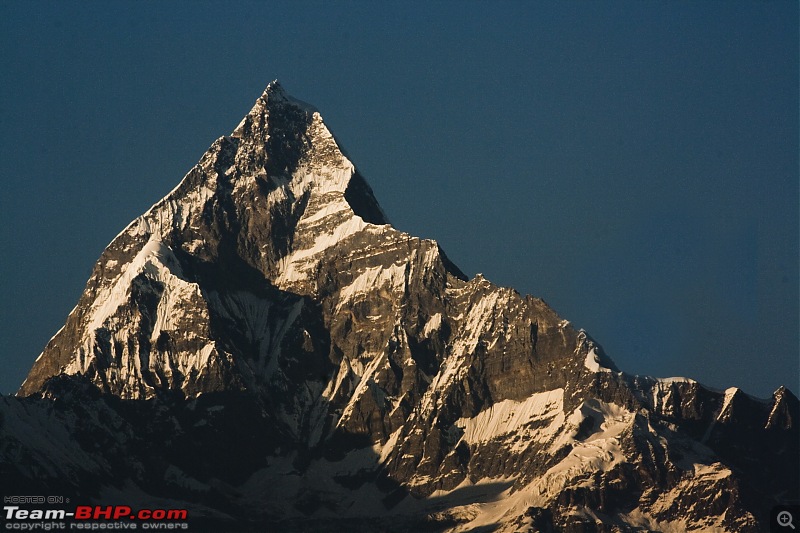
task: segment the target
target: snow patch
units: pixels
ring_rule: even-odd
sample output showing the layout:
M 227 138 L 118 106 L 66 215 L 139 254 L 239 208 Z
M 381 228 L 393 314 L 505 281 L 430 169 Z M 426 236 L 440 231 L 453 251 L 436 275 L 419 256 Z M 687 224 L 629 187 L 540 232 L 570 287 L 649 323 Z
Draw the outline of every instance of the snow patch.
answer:
M 719 414 L 716 420 L 719 420 L 726 415 L 731 402 L 733 398 L 740 390 L 736 387 L 731 387 L 726 390 L 725 391 L 723 403 Z
M 354 279 L 352 283 L 341 289 L 339 293 L 339 301 L 337 305 L 337 310 L 343 306 L 353 301 L 356 296 L 369 293 L 388 285 L 392 291 L 400 289 L 404 286 L 406 275 L 406 263 L 394 264 L 388 267 L 377 266 L 366 269 Z
M 442 317 L 441 313 L 436 313 L 427 321 L 425 325 L 423 330 L 423 334 L 426 338 L 430 338 L 433 332 L 441 329 Z
M 601 365 L 599 356 L 596 352 L 594 346 L 588 352 L 584 362 L 585 367 L 592 372 L 611 372 L 611 370 Z
M 534 394 L 522 402 L 506 400 L 498 402 L 471 418 L 462 418 L 456 421 L 455 425 L 464 431 L 462 439 L 470 444 L 490 441 L 504 435 L 517 432 L 527 424 L 537 420 L 549 419 L 557 416 L 563 409 L 563 387 L 555 390 Z

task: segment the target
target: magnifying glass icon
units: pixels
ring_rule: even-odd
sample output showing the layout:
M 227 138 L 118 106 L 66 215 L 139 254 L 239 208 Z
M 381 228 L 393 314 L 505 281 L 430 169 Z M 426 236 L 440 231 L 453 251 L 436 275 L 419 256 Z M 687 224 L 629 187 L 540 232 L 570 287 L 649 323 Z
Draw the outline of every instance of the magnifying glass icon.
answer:
M 792 514 L 788 511 L 781 511 L 777 516 L 777 520 L 778 524 L 782 527 L 789 527 L 793 530 L 797 529 L 793 524 L 793 518 Z

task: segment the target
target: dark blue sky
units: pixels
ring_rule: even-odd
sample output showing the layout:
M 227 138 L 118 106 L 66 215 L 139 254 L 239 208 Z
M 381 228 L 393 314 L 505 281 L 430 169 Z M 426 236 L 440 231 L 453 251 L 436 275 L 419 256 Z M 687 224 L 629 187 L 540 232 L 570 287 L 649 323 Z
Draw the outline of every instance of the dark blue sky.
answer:
M 2 222 L 0 392 L 12 392 L 75 304 L 100 252 L 121 229 L 169 191 L 217 137 L 230 133 L 270 80 L 278 78 L 291 94 L 315 105 L 370 184 L 396 228 L 436 240 L 468 275 L 480 272 L 493 281 L 544 298 L 563 316 L 595 337 L 624 371 L 661 376 L 687 375 L 716 388 L 737 386 L 764 398 L 782 383 L 798 393 L 800 378 L 798 340 L 798 2 L 406 3 L 392 5 L 340 2 L 290 4 L 286 2 L 87 3 L 0 2 L 0 217 Z

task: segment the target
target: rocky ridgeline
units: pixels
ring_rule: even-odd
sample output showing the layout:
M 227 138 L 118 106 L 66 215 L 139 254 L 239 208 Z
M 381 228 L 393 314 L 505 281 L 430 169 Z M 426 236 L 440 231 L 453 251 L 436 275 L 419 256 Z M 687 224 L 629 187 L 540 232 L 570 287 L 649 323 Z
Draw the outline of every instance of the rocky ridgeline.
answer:
M 593 339 L 561 318 L 541 300 L 493 284 L 479 275 L 470 281 L 435 243 L 393 229 L 371 192 L 314 109 L 293 99 L 274 81 L 231 135 L 219 139 L 171 193 L 123 230 L 102 254 L 75 309 L 36 361 L 17 397 L 0 397 L 0 478 L 19 492 L 61 493 L 101 503 L 108 499 L 182 501 L 191 508 L 198 527 L 258 530 L 270 524 L 283 530 L 400 531 L 530 531 L 764 530 L 771 505 L 798 496 L 798 399 L 781 387 L 769 401 L 757 400 L 736 389 L 715 392 L 687 379 L 662 380 L 622 374 Z

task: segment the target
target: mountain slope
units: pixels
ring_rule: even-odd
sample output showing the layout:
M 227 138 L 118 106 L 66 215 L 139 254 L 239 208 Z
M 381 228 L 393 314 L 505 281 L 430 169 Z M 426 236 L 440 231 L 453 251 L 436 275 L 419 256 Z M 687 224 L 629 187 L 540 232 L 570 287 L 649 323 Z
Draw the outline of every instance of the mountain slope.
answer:
M 341 530 L 463 529 L 605 531 L 620 529 L 755 531 L 763 528 L 770 505 L 797 494 L 798 447 L 798 400 L 783 388 L 769 401 L 756 400 L 735 389 L 717 393 L 687 379 L 663 380 L 626 375 L 618 370 L 596 342 L 556 314 L 541 300 L 495 285 L 480 276 L 469 281 L 434 241 L 416 238 L 392 228 L 369 187 L 342 152 L 316 109 L 293 99 L 274 81 L 230 136 L 219 138 L 173 191 L 120 233 L 102 254 L 74 311 L 34 364 L 17 397 L 1 399 L 0 445 L 6 477 L 24 486 L 60 489 L 98 502 L 110 495 L 187 502 L 199 516 L 244 528 L 279 522 L 284 529 L 311 529 L 336 517 Z M 54 461 L 45 441 L 64 440 L 66 461 Z

